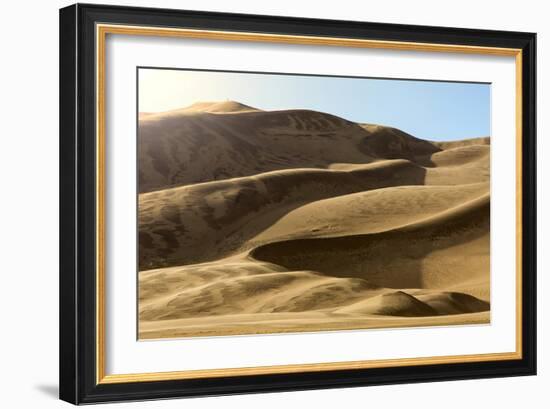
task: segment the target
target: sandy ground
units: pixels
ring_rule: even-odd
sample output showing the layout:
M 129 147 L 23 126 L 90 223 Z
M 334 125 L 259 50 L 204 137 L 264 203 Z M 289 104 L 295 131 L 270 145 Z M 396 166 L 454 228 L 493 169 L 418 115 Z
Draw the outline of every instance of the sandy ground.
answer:
M 139 139 L 139 334 L 142 339 L 171 337 L 488 323 L 490 318 L 489 290 L 490 138 L 439 143 L 422 140 L 392 128 L 367 124 L 356 124 L 325 113 L 303 110 L 265 112 L 231 101 L 215 103 L 197 103 L 188 108 L 157 114 L 140 114 Z

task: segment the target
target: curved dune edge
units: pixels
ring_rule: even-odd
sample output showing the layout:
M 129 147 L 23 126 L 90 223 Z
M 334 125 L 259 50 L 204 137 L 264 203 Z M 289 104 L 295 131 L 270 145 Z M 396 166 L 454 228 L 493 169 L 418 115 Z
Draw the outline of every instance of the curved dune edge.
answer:
M 399 284 L 411 287 L 421 287 L 423 268 L 421 261 L 431 253 L 470 243 L 475 243 L 486 235 L 489 222 L 490 204 L 489 194 L 486 194 L 468 202 L 413 223 L 378 233 L 333 237 L 285 240 L 259 246 L 250 251 L 250 258 L 283 266 L 290 270 L 311 270 L 339 276 L 367 278 L 377 285 L 396 288 Z M 463 258 L 469 254 L 463 249 Z M 472 250 L 479 250 L 477 243 Z M 344 266 L 340 260 L 347 260 Z
M 300 169 L 269 172 L 255 176 L 179 187 L 139 195 L 140 270 L 168 266 L 196 263 L 226 257 L 230 251 L 234 251 L 293 209 L 318 200 L 381 187 L 421 183 L 424 171 L 406 160 L 396 160 L 366 165 L 361 169 L 347 172 L 316 169 Z
M 488 193 L 488 183 L 477 183 L 477 184 L 454 186 L 402 186 L 377 189 L 328 198 L 309 203 L 290 211 L 249 242 L 259 244 L 272 243 L 295 238 L 315 238 L 344 236 L 377 233 L 391 230 L 431 218 L 437 214 L 448 211 L 452 213 L 452 209 L 466 204 L 474 199 L 488 200 L 481 198 Z

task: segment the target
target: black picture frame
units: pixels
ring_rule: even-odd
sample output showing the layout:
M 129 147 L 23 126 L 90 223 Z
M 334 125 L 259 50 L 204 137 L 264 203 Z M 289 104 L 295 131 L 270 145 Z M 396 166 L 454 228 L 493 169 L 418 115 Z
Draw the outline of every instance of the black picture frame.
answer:
M 528 375 L 536 374 L 536 105 L 536 34 L 530 33 L 387 24 L 191 11 L 77 4 L 60 10 L 60 326 L 60 399 L 76 404 L 101 402 L 299 390 Z M 96 293 L 96 86 L 95 60 L 96 56 L 96 23 L 104 23 L 293 35 L 492 47 L 515 48 L 522 52 L 522 253 L 522 359 L 475 362 L 275 374 L 101 384 L 97 382 L 96 329 L 97 316 Z

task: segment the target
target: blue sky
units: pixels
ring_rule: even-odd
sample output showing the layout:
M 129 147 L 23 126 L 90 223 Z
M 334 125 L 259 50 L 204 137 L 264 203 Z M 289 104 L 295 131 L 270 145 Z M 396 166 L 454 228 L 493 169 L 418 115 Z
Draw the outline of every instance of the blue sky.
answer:
M 440 82 L 339 77 L 236 73 L 204 71 L 149 69 L 139 69 L 139 112 L 158 112 L 185 107 L 199 101 L 215 101 L 234 100 L 264 110 L 291 109 L 298 108 L 315 110 L 330 113 L 356 122 L 378 124 L 396 127 L 419 138 L 439 141 L 451 140 L 490 135 L 490 84 Z

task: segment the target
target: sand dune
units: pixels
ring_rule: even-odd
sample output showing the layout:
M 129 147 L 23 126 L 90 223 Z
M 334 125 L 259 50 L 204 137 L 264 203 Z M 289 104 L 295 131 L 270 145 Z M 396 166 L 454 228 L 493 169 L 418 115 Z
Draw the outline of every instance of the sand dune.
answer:
M 335 163 L 363 164 L 382 159 L 407 159 L 424 166 L 431 166 L 430 156 L 455 145 L 444 145 L 419 139 L 393 128 L 373 125 L 359 125 L 329 114 L 305 110 L 291 110 L 266 112 L 232 102 L 198 103 L 184 109 L 140 116 L 139 129 L 139 192 L 147 192 L 175 186 L 253 175 L 275 170 L 301 168 L 326 168 Z M 462 144 L 476 144 L 475 140 L 462 142 Z
M 299 169 L 271 172 L 250 177 L 178 187 L 139 195 L 140 269 L 153 268 L 208 261 L 223 257 L 246 246 L 249 241 L 265 231 L 281 230 L 281 223 L 275 223 L 280 219 L 286 220 L 290 219 L 290 223 L 282 223 L 282 230 L 290 233 L 289 224 L 296 227 L 307 221 L 308 225 L 301 228 L 301 234 L 308 234 L 328 230 L 335 233 L 357 229 L 371 229 L 382 223 L 413 219 L 422 214 L 429 214 L 436 204 L 441 209 L 461 200 L 462 193 L 488 191 L 488 186 L 481 172 L 472 172 L 470 182 L 482 182 L 469 185 L 449 186 L 413 187 L 426 183 L 426 169 L 405 160 L 389 160 L 359 166 L 348 171 L 338 171 L 314 169 Z M 438 178 L 440 182 L 444 177 L 455 181 L 460 179 L 460 175 L 450 172 Z M 321 199 L 334 198 L 358 192 L 368 193 L 327 201 Z M 332 218 L 321 220 L 319 216 L 328 212 L 333 214 Z M 296 217 L 290 211 L 301 208 Z M 397 186 L 394 190 L 378 190 L 384 188 Z M 307 214 L 314 214 L 312 221 Z
M 365 132 L 360 126 L 328 114 L 296 110 L 270 112 L 254 111 L 220 114 L 203 111 L 188 111 L 184 110 L 148 116 L 140 120 L 139 133 L 140 193 L 176 186 L 253 175 L 274 170 L 300 168 L 324 168 L 335 162 L 352 161 L 358 163 L 369 163 L 373 158 L 359 149 L 359 143 Z
M 446 167 L 450 166 L 453 167 L 483 162 L 483 164 L 488 164 L 490 149 L 489 145 L 470 145 L 468 146 L 452 148 L 433 154 L 430 159 L 436 167 Z
M 463 245 L 460 255 L 462 263 L 453 265 L 453 270 L 463 270 L 462 277 L 484 272 L 471 269 L 471 257 L 479 257 L 479 239 L 486 236 L 489 223 L 489 199 L 486 195 L 414 223 L 379 233 L 323 238 L 286 240 L 267 244 L 253 249 L 251 255 L 256 259 L 280 265 L 290 270 L 307 269 L 341 277 L 360 277 L 377 286 L 393 288 L 429 288 L 433 286 L 428 277 L 434 274 L 440 274 L 449 267 L 448 257 L 439 257 L 428 265 L 422 262 L 430 253 L 434 258 L 434 252 Z M 449 278 L 442 281 L 448 285 Z M 465 242 L 474 245 L 464 246 Z M 482 256 L 489 255 L 483 252 Z
M 448 142 L 432 142 L 418 139 L 397 129 L 369 124 L 356 124 L 329 114 L 305 110 L 263 111 L 232 101 L 193 104 L 180 110 L 140 115 L 139 130 L 139 329 L 141 338 L 404 326 L 485 323 L 489 321 L 490 139 L 485 138 Z
M 367 132 L 367 136 L 362 139 L 361 149 L 376 157 L 387 159 L 395 159 L 400 158 L 423 162 L 429 164 L 429 157 L 433 154 L 442 150 L 434 143 L 424 140 L 416 138 L 398 129 L 394 128 L 377 125 L 361 125 Z
M 279 241 L 283 239 L 317 237 L 342 236 L 348 235 L 380 232 L 390 230 L 417 221 L 448 209 L 462 202 L 466 202 L 488 192 L 488 183 L 475 184 L 454 186 L 402 186 L 376 189 L 318 200 L 290 211 L 253 239 L 254 242 L 263 243 Z
M 490 137 L 479 137 L 477 138 L 471 138 L 463 140 L 452 141 L 438 142 L 431 142 L 436 146 L 444 150 L 453 148 L 469 146 L 474 145 L 490 145 Z
M 349 171 L 336 171 L 316 169 L 296 169 L 265 173 L 254 176 L 185 186 L 142 194 L 139 199 L 140 268 L 148 268 L 202 262 L 222 257 L 239 248 L 247 241 L 271 226 L 274 222 L 293 209 L 318 200 L 382 187 L 423 183 L 424 169 L 405 160 L 394 160 L 374 163 Z
M 169 320 L 147 321 L 140 322 L 140 330 L 139 335 L 141 339 L 175 338 L 184 337 L 254 334 L 348 330 L 353 329 L 365 329 L 420 327 L 443 325 L 466 325 L 485 324 L 489 322 L 490 316 L 489 311 L 474 313 L 419 317 L 411 317 L 380 315 L 326 313 L 321 311 L 311 311 L 302 313 L 263 313 L 209 316 Z

